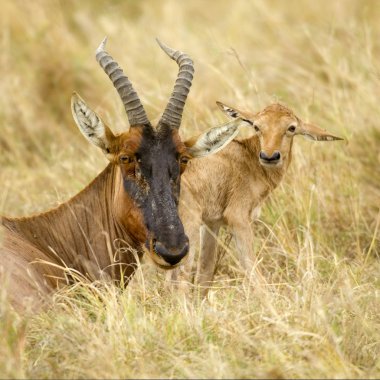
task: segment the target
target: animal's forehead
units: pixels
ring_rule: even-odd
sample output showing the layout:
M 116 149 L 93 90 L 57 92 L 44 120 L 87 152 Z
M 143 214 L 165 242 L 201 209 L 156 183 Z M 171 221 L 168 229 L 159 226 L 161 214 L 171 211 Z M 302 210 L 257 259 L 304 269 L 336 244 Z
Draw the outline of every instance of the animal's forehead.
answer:
M 143 133 L 142 128 L 138 127 L 134 128 L 131 128 L 128 132 L 124 132 L 117 136 L 116 142 L 117 144 L 117 150 L 125 150 L 130 153 L 136 152 L 141 144 L 143 137 Z
M 297 119 L 296 115 L 288 108 L 287 107 L 277 103 L 276 104 L 272 104 L 268 106 L 262 111 L 257 114 L 257 119 L 261 119 L 266 121 L 268 122 L 282 120 L 280 119 L 287 120 L 292 120 Z
M 147 156 L 154 156 L 158 155 L 162 156 L 166 153 L 182 153 L 186 150 L 185 146 L 181 140 L 177 130 L 169 128 L 162 128 L 158 130 L 142 126 L 140 127 L 135 127 L 126 132 L 119 135 L 119 140 L 120 148 L 131 153 L 136 153 L 138 152 Z

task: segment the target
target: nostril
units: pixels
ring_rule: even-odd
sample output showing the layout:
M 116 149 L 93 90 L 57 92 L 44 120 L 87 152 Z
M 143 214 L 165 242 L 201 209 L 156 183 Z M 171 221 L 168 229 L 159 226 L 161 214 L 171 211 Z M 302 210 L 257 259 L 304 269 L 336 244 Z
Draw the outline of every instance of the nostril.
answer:
M 268 160 L 266 159 L 270 158 L 262 151 L 261 150 L 259 155 L 260 159 Z
M 274 153 L 270 159 L 271 160 L 279 160 L 281 156 L 280 154 L 281 153 L 277 151 L 275 152 Z

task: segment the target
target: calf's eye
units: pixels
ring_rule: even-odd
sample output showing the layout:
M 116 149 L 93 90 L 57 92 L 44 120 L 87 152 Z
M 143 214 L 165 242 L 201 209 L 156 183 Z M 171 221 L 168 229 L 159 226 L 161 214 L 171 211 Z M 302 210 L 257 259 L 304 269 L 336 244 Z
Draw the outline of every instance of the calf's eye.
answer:
M 294 133 L 296 129 L 296 126 L 292 125 L 293 126 L 289 126 L 288 131 L 292 133 Z
M 131 163 L 132 161 L 131 157 L 127 156 L 120 156 L 119 159 L 120 163 L 125 164 Z

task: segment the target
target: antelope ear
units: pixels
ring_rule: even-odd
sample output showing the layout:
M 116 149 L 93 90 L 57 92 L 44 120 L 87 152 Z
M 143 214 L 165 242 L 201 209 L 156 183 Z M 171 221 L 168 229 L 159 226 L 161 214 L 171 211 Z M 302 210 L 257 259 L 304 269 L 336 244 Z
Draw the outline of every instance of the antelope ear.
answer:
M 239 132 L 238 128 L 242 121 L 240 118 L 237 119 L 217 127 L 212 128 L 203 133 L 184 142 L 185 146 L 188 148 L 187 151 L 193 158 L 203 157 L 217 152 L 227 146 Z
M 300 130 L 295 134 L 300 134 L 307 138 L 312 140 L 323 141 L 343 140 L 345 139 L 330 134 L 325 130 L 315 125 L 307 123 L 303 123 L 302 122 Z
M 253 123 L 244 112 L 237 109 L 224 104 L 224 103 L 217 101 L 216 102 L 216 103 L 221 110 L 228 116 L 232 118 L 239 118 L 243 121 L 248 123 L 251 125 L 253 125 Z
M 79 129 L 88 141 L 89 141 L 96 146 L 102 149 L 105 154 L 110 154 L 110 148 L 115 137 L 109 127 L 105 125 L 101 119 L 85 102 L 77 93 L 73 93 L 71 100 L 71 108 L 73 117 Z

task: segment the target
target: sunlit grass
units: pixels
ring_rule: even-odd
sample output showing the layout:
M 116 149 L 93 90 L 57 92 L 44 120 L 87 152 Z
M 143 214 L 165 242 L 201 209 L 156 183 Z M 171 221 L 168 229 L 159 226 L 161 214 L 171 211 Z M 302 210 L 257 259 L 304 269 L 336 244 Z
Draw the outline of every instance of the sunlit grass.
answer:
M 316 2 L 280 1 L 162 1 L 3 1 L 1 5 L 0 108 L 0 214 L 27 215 L 59 204 L 82 189 L 106 165 L 106 159 L 83 139 L 73 122 L 69 107 L 71 92 L 78 91 L 115 131 L 121 131 L 127 124 L 122 105 L 110 83 L 94 59 L 94 50 L 105 35 L 109 36 L 108 51 L 119 61 L 134 84 L 153 122 L 160 117 L 173 86 L 177 71 L 176 65 L 161 52 L 154 39 L 158 37 L 169 45 L 186 51 L 195 61 L 195 78 L 185 110 L 181 134 L 187 136 L 225 120 L 215 105 L 216 99 L 243 108 L 257 110 L 274 101 L 284 102 L 301 117 L 346 138 L 344 143 L 314 143 L 297 138 L 294 148 L 294 159 L 285 180 L 266 203 L 260 220 L 254 223 L 257 266 L 249 278 L 244 278 L 236 262 L 233 244 L 220 262 L 215 284 L 207 300 L 198 299 L 196 292 L 188 296 L 164 288 L 164 274 L 145 262 L 125 291 L 106 283 L 89 284 L 82 281 L 58 293 L 50 309 L 35 315 L 17 315 L 2 301 L 0 305 L 0 377 L 84 378 L 237 377 L 345 378 L 380 377 L 380 282 L 379 278 L 380 164 L 379 90 L 380 86 L 380 5 L 374 1 Z

